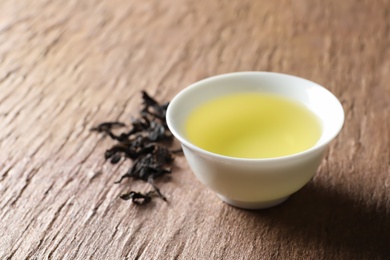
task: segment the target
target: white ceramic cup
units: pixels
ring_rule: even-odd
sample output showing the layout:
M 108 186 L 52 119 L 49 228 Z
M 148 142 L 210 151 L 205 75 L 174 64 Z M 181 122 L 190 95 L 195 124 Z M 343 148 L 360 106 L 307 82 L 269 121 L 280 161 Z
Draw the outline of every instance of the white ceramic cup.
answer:
M 167 124 L 173 134 L 181 143 L 184 154 L 192 170 L 201 182 L 216 193 L 222 200 L 234 206 L 249 209 L 257 209 L 271 207 L 283 202 L 292 194 L 304 186 L 314 175 L 321 162 L 326 147 L 336 136 L 342 128 L 344 121 L 344 111 L 338 99 L 329 91 L 316 83 L 294 76 L 284 74 L 268 72 L 237 72 L 208 78 L 195 83 L 184 89 L 173 98 L 167 110 Z M 224 95 L 243 92 L 257 92 L 275 94 L 300 102 L 317 115 L 322 124 L 322 135 L 316 144 L 311 148 L 301 152 L 287 156 L 265 159 L 250 159 L 230 157 L 213 153 L 200 148 L 191 143 L 186 136 L 184 126 L 189 114 L 203 103 Z

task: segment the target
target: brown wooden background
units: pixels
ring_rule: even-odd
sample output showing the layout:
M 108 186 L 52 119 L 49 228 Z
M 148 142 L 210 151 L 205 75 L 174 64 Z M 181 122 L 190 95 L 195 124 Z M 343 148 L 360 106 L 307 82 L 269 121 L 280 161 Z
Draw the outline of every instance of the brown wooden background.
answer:
M 0 259 L 123 259 L 348 259 L 389 259 L 390 249 L 390 2 L 385 0 L 313 0 L 276 1 L 236 0 L 227 1 L 155 0 L 54 1 L 36 0 L 0 0 Z M 117 198 L 120 193 L 132 189 L 145 191 L 149 189 L 143 182 L 113 183 L 130 166 L 128 161 L 116 167 L 104 162 L 103 151 L 111 145 L 110 140 L 89 132 L 90 127 L 107 119 L 129 121 L 130 116 L 136 116 L 140 105 L 140 90 L 145 89 L 162 101 L 168 101 L 180 90 L 200 79 L 222 73 L 248 70 L 260 70 L 282 72 L 304 77 L 324 85 L 341 100 L 346 112 L 345 127 L 331 146 L 317 174 L 311 182 L 279 207 L 261 211 L 245 211 L 228 206 L 201 185 L 190 171 L 184 158 L 177 158 L 177 168 L 169 181 L 161 181 L 159 185 L 170 203 L 156 200 L 150 207 L 141 208 Z

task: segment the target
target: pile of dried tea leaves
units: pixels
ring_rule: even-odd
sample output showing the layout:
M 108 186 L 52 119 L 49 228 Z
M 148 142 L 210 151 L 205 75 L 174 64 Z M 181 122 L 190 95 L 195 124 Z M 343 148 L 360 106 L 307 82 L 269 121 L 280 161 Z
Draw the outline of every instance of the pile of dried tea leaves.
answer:
M 155 99 L 151 97 L 143 90 L 142 95 L 143 102 L 139 117 L 131 121 L 131 129 L 118 135 L 112 131 L 118 128 L 125 128 L 126 124 L 122 122 L 104 122 L 95 127 L 91 128 L 90 130 L 108 135 L 115 143 L 111 148 L 105 151 L 104 155 L 105 159 L 110 161 L 112 165 L 119 162 L 123 159 L 129 159 L 133 161 L 132 165 L 126 173 L 115 183 L 119 183 L 126 178 L 131 178 L 149 183 L 154 190 L 145 193 L 131 191 L 127 193 L 120 195 L 120 199 L 129 200 L 138 205 L 144 205 L 150 202 L 154 197 L 158 197 L 166 201 L 166 197 L 161 192 L 159 188 L 154 184 L 154 180 L 166 174 L 172 173 L 170 166 L 174 159 L 173 154 L 182 152 L 179 150 L 169 150 L 168 148 L 171 144 L 173 140 L 173 136 L 169 130 L 166 123 L 166 111 L 169 103 L 159 104 Z

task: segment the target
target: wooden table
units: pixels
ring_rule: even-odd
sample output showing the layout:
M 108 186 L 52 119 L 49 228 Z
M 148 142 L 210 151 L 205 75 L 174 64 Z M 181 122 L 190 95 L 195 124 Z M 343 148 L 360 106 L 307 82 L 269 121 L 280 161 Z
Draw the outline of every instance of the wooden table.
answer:
M 0 259 L 302 259 L 389 259 L 390 249 L 390 4 L 388 0 L 270 1 L 240 0 L 224 1 L 124 0 L 86 1 L 1 0 L 0 8 Z M 263 211 L 247 211 L 227 206 L 196 180 L 183 157 L 177 157 L 172 176 L 157 183 L 169 201 L 155 200 L 147 207 L 138 207 L 130 202 L 119 200 L 118 195 L 130 189 L 148 191 L 149 185 L 139 181 L 114 182 L 132 164 L 129 160 L 114 166 L 104 160 L 103 154 L 113 141 L 89 131 L 91 127 L 105 120 L 119 120 L 127 122 L 139 112 L 141 98 L 140 91 L 144 89 L 161 101 L 168 101 L 179 91 L 197 80 L 223 73 L 249 70 L 282 72 L 307 78 L 326 87 L 340 99 L 346 112 L 346 121 L 343 130 L 330 147 L 316 175 L 311 182 L 280 206 Z

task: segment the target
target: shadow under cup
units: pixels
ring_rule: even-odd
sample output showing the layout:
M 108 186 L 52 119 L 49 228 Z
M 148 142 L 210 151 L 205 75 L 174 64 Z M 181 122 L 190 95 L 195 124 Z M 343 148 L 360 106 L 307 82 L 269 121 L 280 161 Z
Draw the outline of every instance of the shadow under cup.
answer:
M 250 209 L 266 208 L 279 204 L 302 187 L 312 178 L 321 162 L 324 151 L 329 143 L 334 139 L 341 129 L 344 122 L 344 111 L 338 99 L 330 92 L 316 83 L 297 77 L 285 74 L 266 72 L 237 72 L 208 78 L 195 83 L 184 89 L 173 98 L 167 110 L 167 124 L 173 134 L 181 143 L 186 158 L 192 170 L 201 182 L 216 193 L 224 201 L 234 206 Z M 195 109 L 206 102 L 222 96 L 245 92 L 255 92 L 278 95 L 300 103 L 316 114 L 322 125 L 322 133 L 320 138 L 314 146 L 302 152 L 282 157 L 262 159 L 252 159 L 229 157 L 213 153 L 200 148 L 191 143 L 186 136 L 184 127 L 189 114 Z

